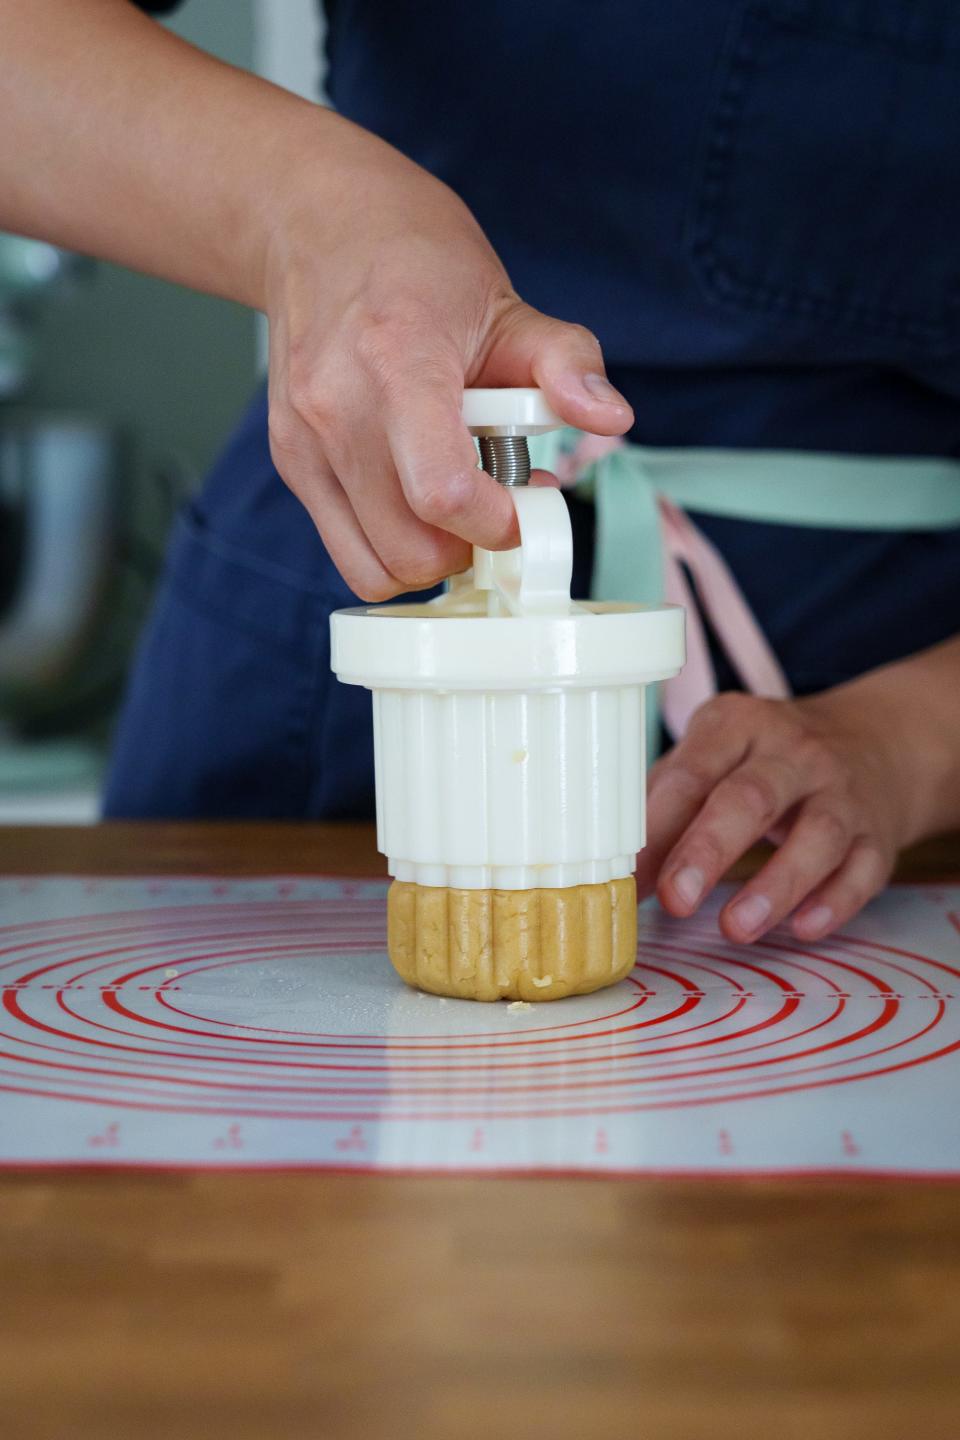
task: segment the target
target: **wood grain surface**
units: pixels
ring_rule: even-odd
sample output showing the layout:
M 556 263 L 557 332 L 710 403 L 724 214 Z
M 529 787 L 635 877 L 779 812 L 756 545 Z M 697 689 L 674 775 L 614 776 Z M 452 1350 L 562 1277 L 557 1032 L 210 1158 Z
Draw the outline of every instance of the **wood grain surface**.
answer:
M 768 1440 L 954 1440 L 960 1433 L 960 1186 L 912 1182 L 406 1179 L 365 1176 L 8 1172 L 0 1178 L 0 1436 L 5 1440 L 399 1440 L 464 1440 L 505 1436 L 550 1440 Z M 0 830 L 0 872 L 145 873 L 381 873 L 367 826 L 117 825 L 86 829 Z M 905 866 L 913 876 L 960 876 L 960 840 L 924 847 Z

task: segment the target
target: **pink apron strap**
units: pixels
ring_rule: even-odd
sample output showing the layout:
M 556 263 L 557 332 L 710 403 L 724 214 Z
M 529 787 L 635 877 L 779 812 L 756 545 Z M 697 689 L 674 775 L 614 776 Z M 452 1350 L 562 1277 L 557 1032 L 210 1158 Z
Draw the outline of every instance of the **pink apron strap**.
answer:
M 716 682 L 699 608 L 691 592 L 682 565 L 693 579 L 697 598 L 729 660 L 748 692 L 769 698 L 787 698 L 790 693 L 789 683 L 733 576 L 718 550 L 678 507 L 661 495 L 658 499 L 664 554 L 665 597 L 668 602 L 684 604 L 687 616 L 687 663 L 678 676 L 664 684 L 661 703 L 664 722 L 674 739 L 681 738 L 697 708 L 716 693 Z
M 791 692 L 785 674 L 722 555 L 680 508 L 661 494 L 657 496 L 663 557 L 665 601 L 683 605 L 686 611 L 687 662 L 678 676 L 661 686 L 661 704 L 664 723 L 675 740 L 682 737 L 695 711 L 717 692 L 716 679 L 700 614 L 701 606 L 730 662 L 748 692 L 769 698 L 787 698 Z M 559 456 L 555 468 L 562 486 L 572 486 L 589 466 L 625 446 L 621 438 L 582 435 L 572 453 Z M 693 580 L 696 598 L 687 579 L 687 572 Z

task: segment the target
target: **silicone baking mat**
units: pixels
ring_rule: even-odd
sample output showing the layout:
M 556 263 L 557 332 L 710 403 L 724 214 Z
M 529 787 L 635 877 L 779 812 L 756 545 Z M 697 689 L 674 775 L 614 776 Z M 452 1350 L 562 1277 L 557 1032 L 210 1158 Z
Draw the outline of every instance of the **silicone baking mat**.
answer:
M 52 878 L 0 879 L 0 1164 L 299 1167 L 472 1172 L 960 1172 L 960 887 L 894 886 L 835 939 L 804 947 L 783 931 L 748 949 L 724 943 L 713 908 L 691 922 L 669 921 L 653 905 L 641 908 L 639 962 L 626 982 L 592 996 L 537 1006 L 482 1005 L 419 995 L 402 985 L 384 958 L 385 885 L 380 881 L 288 878 Z

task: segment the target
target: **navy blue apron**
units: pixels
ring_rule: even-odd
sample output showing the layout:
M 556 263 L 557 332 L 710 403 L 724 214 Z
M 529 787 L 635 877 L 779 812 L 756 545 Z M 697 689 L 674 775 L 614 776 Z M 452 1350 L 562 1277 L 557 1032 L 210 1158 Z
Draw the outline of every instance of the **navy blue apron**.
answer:
M 378 133 L 451 185 L 469 204 L 499 251 L 521 296 L 545 311 L 586 324 L 601 338 L 612 378 L 637 410 L 633 438 L 648 445 L 810 449 L 849 453 L 960 456 L 960 9 L 953 0 L 602 0 L 486 0 L 333 0 L 328 7 L 329 92 L 339 111 Z M 354 602 L 300 505 L 284 487 L 268 458 L 265 399 L 259 395 L 178 528 L 120 719 L 105 805 L 110 816 L 369 816 L 373 801 L 369 696 L 330 677 L 327 622 L 331 609 Z M 811 693 L 960 631 L 960 533 L 881 535 L 761 525 L 700 515 L 693 518 L 724 553 L 798 694 Z M 591 565 L 592 515 L 573 502 L 578 591 L 585 594 Z M 735 683 L 718 655 L 720 687 Z

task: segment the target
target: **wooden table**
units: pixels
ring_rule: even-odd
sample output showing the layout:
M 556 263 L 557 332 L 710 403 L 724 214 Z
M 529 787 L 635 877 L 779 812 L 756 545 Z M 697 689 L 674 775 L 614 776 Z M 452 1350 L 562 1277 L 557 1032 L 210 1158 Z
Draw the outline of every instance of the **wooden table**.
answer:
M 329 1175 L 139 1174 L 7 1174 L 0 1179 L 0 1435 L 6 1440 L 223 1440 L 479 1440 L 479 1436 L 565 1440 L 954 1440 L 960 1431 L 960 1188 L 944 1184 L 876 1182 L 397 1179 Z M 380 872 L 367 827 L 145 826 L 0 831 L 0 872 Z M 960 875 L 960 840 L 914 853 L 906 867 L 912 875 Z

